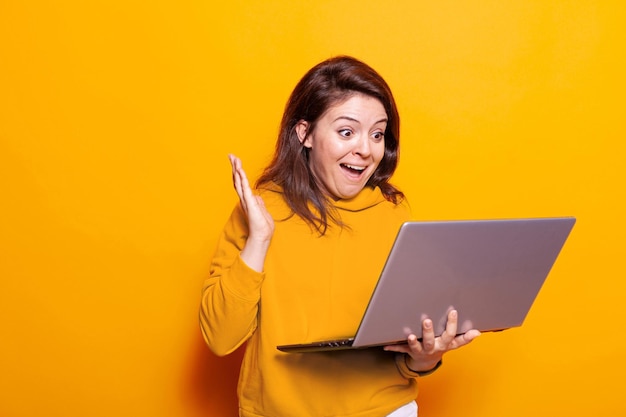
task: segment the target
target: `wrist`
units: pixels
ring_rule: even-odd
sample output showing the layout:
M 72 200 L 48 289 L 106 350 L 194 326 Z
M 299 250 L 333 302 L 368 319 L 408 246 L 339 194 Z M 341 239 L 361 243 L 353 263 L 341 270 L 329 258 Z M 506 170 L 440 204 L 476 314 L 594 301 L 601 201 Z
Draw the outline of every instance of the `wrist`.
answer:
M 249 267 L 258 272 L 263 272 L 265 259 L 270 243 L 270 241 L 260 241 L 248 239 L 241 252 L 240 256 Z
M 408 369 L 412 372 L 416 373 L 420 376 L 425 376 L 430 374 L 436 371 L 442 364 L 442 358 L 436 361 L 424 363 L 420 363 L 418 366 L 409 354 L 405 354 L 405 364 Z

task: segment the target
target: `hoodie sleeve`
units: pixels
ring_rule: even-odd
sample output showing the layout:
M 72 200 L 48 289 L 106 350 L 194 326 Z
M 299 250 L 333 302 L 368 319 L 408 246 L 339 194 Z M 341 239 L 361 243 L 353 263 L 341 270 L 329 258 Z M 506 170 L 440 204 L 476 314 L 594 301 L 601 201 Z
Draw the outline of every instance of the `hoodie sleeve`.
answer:
M 248 234 L 247 222 L 241 208 L 239 204 L 233 211 L 219 239 L 216 251 L 211 263 L 209 276 L 204 282 L 202 293 L 200 309 L 200 325 L 203 336 L 207 344 L 216 355 L 222 356 L 233 352 L 251 336 L 257 327 L 257 316 L 261 290 L 264 275 L 249 268 L 241 258 L 240 253 L 246 241 Z

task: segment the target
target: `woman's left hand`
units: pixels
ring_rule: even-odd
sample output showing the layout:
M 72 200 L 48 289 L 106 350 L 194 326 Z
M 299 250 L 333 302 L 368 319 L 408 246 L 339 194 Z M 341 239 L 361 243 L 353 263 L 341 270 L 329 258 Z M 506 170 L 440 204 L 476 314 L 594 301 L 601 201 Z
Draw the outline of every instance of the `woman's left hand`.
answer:
M 442 358 L 443 354 L 449 351 L 466 345 L 481 334 L 478 330 L 473 329 L 461 335 L 457 335 L 458 321 L 458 314 L 456 310 L 451 310 L 448 314 L 447 322 L 445 330 L 439 337 L 435 337 L 432 320 L 428 319 L 423 320 L 422 325 L 422 341 L 420 342 L 414 334 L 409 335 L 407 341 L 407 345 L 396 345 L 386 346 L 384 350 L 405 353 L 409 355 L 407 363 L 410 369 L 421 372 L 425 372 L 433 369 Z

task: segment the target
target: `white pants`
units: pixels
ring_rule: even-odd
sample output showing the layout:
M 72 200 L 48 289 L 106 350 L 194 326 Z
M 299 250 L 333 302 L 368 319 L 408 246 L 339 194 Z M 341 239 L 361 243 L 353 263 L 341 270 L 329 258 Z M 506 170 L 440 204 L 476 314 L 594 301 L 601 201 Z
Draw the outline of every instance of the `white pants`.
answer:
M 418 407 L 416 401 L 413 401 L 409 403 L 402 406 L 391 413 L 386 417 L 417 417 L 418 411 Z

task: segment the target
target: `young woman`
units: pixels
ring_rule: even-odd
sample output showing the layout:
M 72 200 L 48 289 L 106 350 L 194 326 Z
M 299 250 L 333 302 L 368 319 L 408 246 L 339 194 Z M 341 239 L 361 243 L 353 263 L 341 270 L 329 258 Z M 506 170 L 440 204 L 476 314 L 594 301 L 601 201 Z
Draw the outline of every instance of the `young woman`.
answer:
M 468 343 L 480 334 L 475 329 L 457 337 L 457 311 L 450 311 L 446 331 L 439 337 L 434 337 L 432 321 L 423 320 L 423 341 L 410 334 L 406 345 L 322 353 L 283 353 L 275 349 L 277 345 L 321 340 L 354 334 L 400 225 L 410 217 L 408 205 L 402 192 L 388 182 L 398 163 L 399 139 L 399 116 L 390 88 L 376 71 L 354 58 L 342 56 L 327 60 L 313 67 L 299 82 L 289 98 L 283 117 L 274 157 L 252 190 L 239 159 L 231 155 L 233 183 L 240 200 L 224 228 L 203 290 L 200 313 L 201 328 L 207 344 L 217 355 L 226 355 L 247 342 L 238 387 L 240 416 L 298 416 L 352 416 L 356 417 L 417 416 L 417 378 L 437 369 L 444 353 Z

